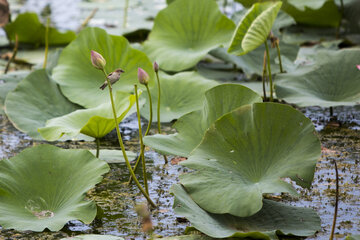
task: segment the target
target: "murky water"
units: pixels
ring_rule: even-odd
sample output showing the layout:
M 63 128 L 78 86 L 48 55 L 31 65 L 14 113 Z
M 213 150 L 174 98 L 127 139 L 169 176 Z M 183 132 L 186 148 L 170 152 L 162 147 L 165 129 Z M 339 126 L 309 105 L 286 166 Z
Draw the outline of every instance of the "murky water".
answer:
M 333 161 L 336 160 L 338 165 L 340 178 L 340 200 L 336 233 L 339 239 L 350 233 L 360 234 L 360 203 L 359 199 L 360 193 L 360 131 L 356 130 L 359 126 L 358 122 L 360 114 L 360 109 L 347 107 L 335 108 L 334 113 L 343 116 L 341 120 L 344 127 L 340 128 L 325 127 L 326 109 L 314 108 L 306 108 L 302 109 L 313 121 L 319 129 L 324 129 L 319 134 L 322 143 L 323 153 L 317 165 L 314 183 L 310 191 L 297 188 L 301 194 L 301 198 L 293 198 L 286 194 L 278 196 L 280 200 L 296 206 L 305 206 L 315 209 L 321 217 L 322 231 L 309 239 L 328 239 L 332 223 L 335 198 L 335 173 Z M 40 233 L 26 232 L 19 232 L 11 230 L 0 230 L 0 235 L 6 239 L 52 239 L 86 233 L 105 234 L 110 234 L 133 239 L 141 239 L 151 236 L 142 231 L 141 221 L 134 209 L 136 205 L 146 202 L 134 185 L 128 186 L 126 183 L 129 177 L 128 172 L 124 164 L 110 164 L 111 168 L 110 172 L 106 174 L 104 180 L 88 193 L 89 198 L 95 200 L 104 212 L 103 217 L 89 225 L 84 224 L 78 221 L 70 221 L 60 232 L 44 232 Z M 153 151 L 147 151 L 146 156 L 150 182 L 150 193 L 153 200 L 158 204 L 159 208 L 153 211 L 151 217 L 154 228 L 154 234 L 164 236 L 172 236 L 182 234 L 185 228 L 189 223 L 178 220 L 172 209 L 173 198 L 168 191 L 172 184 L 178 182 L 178 175 L 187 170 L 176 164 L 165 165 L 162 156 Z M 22 133 L 16 130 L 4 116 L 0 116 L 1 133 L 0 138 L 0 158 L 8 158 L 26 148 L 43 142 L 35 142 Z M 137 134 L 137 119 L 133 116 L 120 125 L 122 133 L 125 137 L 128 150 L 138 151 Z M 55 145 L 65 148 L 94 148 L 95 144 L 91 142 L 59 142 Z M 116 134 L 112 131 L 102 142 L 103 148 L 117 148 Z M 170 127 L 166 126 L 167 133 L 171 131 Z

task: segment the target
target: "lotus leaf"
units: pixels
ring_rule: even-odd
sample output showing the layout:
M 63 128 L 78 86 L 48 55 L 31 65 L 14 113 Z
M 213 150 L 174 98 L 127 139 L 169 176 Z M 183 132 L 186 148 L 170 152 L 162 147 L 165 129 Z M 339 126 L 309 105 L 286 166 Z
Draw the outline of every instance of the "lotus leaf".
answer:
M 290 106 L 272 103 L 256 103 L 241 107 L 223 116 L 214 123 L 206 132 L 201 143 L 192 153 L 188 159 L 181 164 L 197 171 L 180 176 L 180 181 L 197 204 L 205 210 L 217 214 L 229 213 L 235 216 L 244 217 L 250 216 L 258 212 L 262 207 L 262 194 L 287 192 L 296 195 L 296 190 L 283 178 L 289 178 L 301 186 L 309 188 L 313 179 L 316 163 L 321 154 L 320 147 L 320 142 L 317 136 L 312 122 L 301 113 Z
M 91 201 L 85 201 L 84 197 L 87 191 L 93 187 L 102 179 L 101 175 L 105 174 L 109 169 L 108 165 L 103 161 L 96 158 L 86 150 L 65 150 L 49 145 L 40 145 L 35 147 L 26 149 L 11 159 L 5 159 L 0 162 L 0 168 L 1 172 L 0 181 L 0 223 L 3 228 L 13 228 L 21 231 L 25 230 L 42 231 L 46 228 L 52 231 L 59 231 L 68 221 L 77 219 L 89 224 L 95 217 L 97 212 L 95 203 Z
M 0 114 L 1 114 L 5 113 L 3 111 L 5 99 L 8 93 L 15 89 L 16 85 L 29 74 L 29 71 L 18 71 L 14 72 L 11 72 L 5 75 L 0 76 Z
M 100 149 L 100 151 L 99 158 L 102 160 L 107 162 L 108 163 L 125 163 L 125 160 L 122 153 L 122 150 L 114 150 L 104 149 Z M 130 151 L 126 151 L 126 154 L 130 162 L 131 161 L 137 158 L 137 153 Z M 94 155 L 96 155 L 96 150 L 88 150 Z
M 360 103 L 360 75 L 359 71 L 356 67 L 356 62 L 358 62 L 360 57 L 360 49 L 347 49 L 338 51 L 319 51 L 315 61 L 315 65 L 303 67 L 298 69 L 294 72 L 286 74 L 282 74 L 276 77 L 276 93 L 278 97 L 290 103 L 296 104 L 300 106 L 319 106 L 326 107 L 344 105 L 354 105 Z
M 219 46 L 228 42 L 235 27 L 234 23 L 224 15 L 220 11 L 217 4 L 214 0 L 177 0 L 171 4 L 165 9 L 159 12 L 155 19 L 154 26 L 149 36 L 149 40 L 145 42 L 144 47 L 145 52 L 153 59 L 157 61 L 162 69 L 169 71 L 181 71 L 193 67 L 211 50 Z
M 347 236 L 345 240 L 360 240 L 360 235 L 354 235 L 350 234 L 352 235 Z
M 124 240 L 124 238 L 119 237 L 111 235 L 107 235 L 89 234 L 86 234 L 82 235 L 78 235 L 73 237 L 63 238 L 59 240 Z
M 261 210 L 253 216 L 241 218 L 233 216 L 229 214 L 215 214 L 207 212 L 198 206 L 191 197 L 187 193 L 184 188 L 179 185 L 172 185 L 171 192 L 175 195 L 174 206 L 175 213 L 185 217 L 190 221 L 193 227 L 207 235 L 214 238 L 223 238 L 232 237 L 244 239 L 279 239 L 277 235 L 304 236 L 309 236 L 315 234 L 315 232 L 321 229 L 320 219 L 314 210 L 310 209 L 290 206 L 269 200 L 263 200 L 263 206 Z M 186 232 L 193 229 L 187 227 Z
M 174 126 L 178 133 L 170 135 L 158 135 L 144 137 L 144 143 L 149 146 L 160 152 L 172 155 L 189 156 L 191 152 L 200 142 L 205 132 L 210 126 L 213 123 L 220 117 L 238 107 L 256 102 L 261 102 L 262 98 L 257 94 L 251 90 L 243 86 L 236 84 L 222 84 L 211 89 L 206 92 L 202 110 L 194 111 L 185 115 L 178 119 Z
M 45 122 L 49 119 L 67 114 L 80 108 L 67 100 L 61 93 L 56 83 L 50 78 L 45 70 L 41 69 L 42 70 L 37 70 L 31 73 L 17 85 L 15 89 L 7 95 L 5 103 L 5 111 L 10 120 L 17 129 L 27 134 L 31 137 L 38 140 L 42 139 L 37 130 L 39 128 L 45 126 Z
M 99 88 L 105 80 L 103 73 L 99 70 L 93 67 L 90 60 L 90 51 L 94 50 L 100 53 L 106 60 L 106 64 L 105 68 L 108 73 L 118 68 L 122 69 L 126 72 L 122 74 L 120 80 L 112 87 L 116 91 L 120 91 L 128 92 L 133 91 L 133 84 L 138 83 L 137 76 L 138 67 L 143 68 L 150 76 L 151 80 L 149 84 L 153 82 L 154 73 L 151 62 L 148 59 L 145 54 L 130 47 L 128 42 L 123 36 L 112 36 L 107 34 L 104 30 L 97 28 L 86 28 L 80 32 L 77 38 L 64 49 L 61 54 L 57 65 L 53 71 L 53 78 L 59 84 L 64 95 L 73 102 L 88 108 L 92 108 L 109 101 L 109 93 L 107 89 L 102 92 Z
M 46 28 L 39 20 L 37 14 L 33 13 L 24 13 L 19 15 L 18 15 L 14 22 L 10 23 L 5 26 L 5 30 L 9 39 L 15 42 L 15 35 L 18 35 L 18 40 L 20 43 L 24 43 L 38 45 L 45 45 L 45 36 Z M 63 33 L 59 32 L 56 28 L 50 27 L 49 29 L 49 33 L 48 37 L 49 45 L 63 45 L 67 44 L 73 40 L 76 36 L 74 32 L 70 31 Z
M 171 76 L 164 73 L 160 73 L 161 99 L 160 104 L 161 120 L 163 122 L 169 122 L 172 120 L 177 119 L 183 115 L 190 112 L 201 108 L 205 97 L 204 92 L 217 85 L 217 82 L 205 78 L 195 72 L 183 72 Z M 153 105 L 153 113 L 156 113 L 157 111 L 158 91 L 156 86 L 151 90 Z M 149 106 L 148 95 L 144 94 L 147 100 L 145 105 L 141 112 L 148 120 L 149 118 Z M 157 116 L 153 114 L 153 121 L 157 121 Z
M 273 3 L 271 2 L 266 2 L 264 3 L 256 3 L 250 8 L 246 14 L 238 24 L 233 36 L 231 42 L 228 52 L 234 54 L 239 55 L 243 55 L 255 49 L 261 45 L 265 42 L 272 28 L 272 26 L 281 7 L 282 3 L 278 2 Z
M 172 240 L 210 240 L 214 239 L 205 235 L 196 234 L 192 234 L 190 235 L 186 235 L 176 236 L 161 238 L 155 238 L 155 239 Z
M 59 139 L 65 134 L 71 137 L 74 137 L 81 133 L 88 136 L 96 138 L 101 138 L 103 137 L 115 128 L 115 123 L 112 110 L 111 102 L 109 102 L 102 104 L 97 107 L 88 109 L 81 109 L 70 113 L 66 115 L 48 120 L 45 127 L 37 129 L 43 138 L 49 141 L 54 141 Z M 115 100 L 115 105 L 117 116 L 117 121 L 120 122 L 127 116 L 136 111 L 136 109 L 131 107 L 135 104 L 135 95 L 130 95 L 126 93 L 117 92 Z

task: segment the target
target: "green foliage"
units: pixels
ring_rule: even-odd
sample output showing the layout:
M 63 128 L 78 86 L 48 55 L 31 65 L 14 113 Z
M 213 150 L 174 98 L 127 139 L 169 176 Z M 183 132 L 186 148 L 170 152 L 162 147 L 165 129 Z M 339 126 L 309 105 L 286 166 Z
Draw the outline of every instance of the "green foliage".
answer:
M 32 138 L 40 140 L 42 139 L 37 130 L 39 128 L 45 126 L 45 122 L 50 119 L 64 115 L 79 109 L 79 107 L 67 100 L 60 91 L 58 86 L 49 76 L 46 70 L 41 69 L 33 72 L 20 82 L 14 90 L 7 94 L 5 105 L 5 112 L 9 119 L 17 129 L 27 134 Z
M 180 117 L 185 114 L 201 108 L 205 97 L 205 92 L 209 89 L 217 85 L 217 82 L 205 78 L 195 72 L 184 72 L 173 75 L 168 75 L 164 73 L 160 73 L 161 98 L 160 113 L 162 122 L 169 122 Z M 158 91 L 155 85 L 151 91 L 153 107 L 153 113 L 157 112 Z M 149 119 L 149 106 L 148 95 L 144 94 L 147 101 L 144 107 L 141 111 L 141 114 L 147 119 Z M 157 117 L 155 113 L 153 116 L 153 121 L 157 121 Z
M 124 240 L 124 238 L 111 235 L 107 235 L 89 234 L 85 234 L 83 235 L 78 235 L 73 237 L 63 238 L 59 240 Z
M 234 23 L 224 15 L 220 11 L 217 4 L 214 0 L 177 0 L 169 5 L 167 8 L 159 12 L 155 19 L 154 26 L 148 38 L 144 45 L 144 51 L 148 54 L 151 59 L 156 60 L 159 64 L 160 68 L 169 71 L 179 71 L 191 68 L 198 62 L 211 50 L 219 46 L 228 42 L 235 27 Z
M 262 194 L 287 192 L 297 195 L 296 189 L 282 179 L 290 178 L 300 186 L 309 188 L 313 179 L 316 163 L 321 153 L 319 140 L 316 134 L 312 122 L 301 113 L 290 106 L 272 103 L 255 103 L 241 107 L 221 117 L 207 130 L 201 142 L 191 154 L 187 161 L 180 163 L 196 171 L 181 176 L 180 181 L 195 202 L 202 208 L 207 211 L 220 214 L 227 213 L 241 217 L 251 216 L 262 208 Z
M 345 105 L 354 105 L 360 103 L 360 73 L 356 66 L 359 60 L 360 54 L 360 49 L 347 49 L 336 51 L 320 51 L 315 57 L 315 61 L 314 65 L 302 67 L 291 73 L 283 74 L 277 76 L 275 89 L 278 97 L 290 103 L 296 104 L 299 106 L 320 106 L 325 107 Z
M 65 150 L 49 145 L 40 145 L 35 147 L 26 149 L 11 159 L 5 159 L 0 162 L 0 223 L 3 228 L 12 228 L 22 231 L 27 230 L 38 231 L 42 231 L 46 228 L 52 231 L 59 231 L 69 220 L 81 220 L 88 225 L 95 217 L 97 212 L 95 202 L 84 200 L 85 193 L 92 188 L 102 179 L 101 175 L 105 174 L 109 169 L 108 165 L 103 161 L 96 158 L 86 150 Z
M 273 3 L 271 2 L 264 3 L 255 3 L 248 11 L 239 23 L 232 38 L 230 46 L 227 52 L 238 55 L 243 55 L 255 49 L 264 43 L 268 36 L 272 28 L 272 26 L 281 7 L 282 3 L 278 2 Z
M 120 67 L 126 72 L 121 75 L 120 79 L 113 87 L 113 91 L 118 91 L 129 92 L 133 91 L 133 84 L 138 83 L 137 76 L 138 67 L 143 68 L 150 76 L 151 80 L 149 84 L 152 84 L 154 77 L 154 72 L 152 68 L 152 64 L 144 53 L 131 47 L 125 37 L 108 35 L 104 30 L 97 28 L 86 28 L 79 33 L 78 37 L 63 50 L 61 54 L 57 65 L 53 71 L 53 78 L 59 84 L 64 95 L 71 101 L 88 108 L 96 107 L 104 103 L 109 101 L 109 94 L 108 90 L 101 91 L 99 88 L 105 80 L 104 74 L 99 70 L 95 69 L 92 65 L 90 59 L 90 51 L 93 50 L 101 54 L 106 60 L 105 71 L 109 73 Z
M 226 214 L 216 214 L 207 212 L 198 206 L 184 188 L 179 185 L 172 185 L 171 192 L 175 195 L 174 206 L 174 210 L 176 214 L 186 217 L 191 223 L 192 227 L 186 229 L 186 233 L 194 229 L 194 228 L 213 238 L 224 238 L 231 237 L 243 239 L 279 239 L 278 235 L 303 236 L 308 236 L 312 235 L 321 228 L 320 219 L 314 210 L 310 209 L 288 206 L 284 204 L 268 200 L 263 200 L 263 207 L 259 212 L 252 216 L 242 218 Z
M 15 35 L 18 35 L 18 41 L 21 43 L 33 44 L 37 46 L 45 44 L 45 31 L 46 27 L 39 21 L 37 14 L 33 13 L 23 13 L 18 15 L 14 22 L 10 23 L 5 26 L 5 30 L 9 39 L 12 41 L 15 41 Z M 74 32 L 70 31 L 63 33 L 59 32 L 56 28 L 50 27 L 49 29 L 49 33 L 48 37 L 49 41 L 49 45 L 63 45 L 67 44 L 73 40 L 76 36 Z
M 260 96 L 251 90 L 243 86 L 236 84 L 223 84 L 210 89 L 205 94 L 205 99 L 203 105 L 203 109 L 191 112 L 179 118 L 173 127 L 179 132 L 171 135 L 160 135 L 148 136 L 144 138 L 144 143 L 149 146 L 162 153 L 171 154 L 169 155 L 189 156 L 191 152 L 200 142 L 206 130 L 220 117 L 238 107 L 256 102 L 261 102 L 262 100 Z

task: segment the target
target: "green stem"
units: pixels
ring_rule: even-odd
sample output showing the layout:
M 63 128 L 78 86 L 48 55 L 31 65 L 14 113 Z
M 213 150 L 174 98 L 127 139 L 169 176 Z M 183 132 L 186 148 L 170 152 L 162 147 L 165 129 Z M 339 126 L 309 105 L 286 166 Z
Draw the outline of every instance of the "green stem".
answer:
M 157 111 L 157 118 L 158 132 L 160 135 L 161 131 L 161 127 L 160 112 L 161 91 L 160 82 L 159 78 L 158 71 L 156 71 L 157 82 L 158 88 L 158 94 Z M 163 155 L 165 163 L 166 165 L 168 162 L 168 160 L 166 155 Z
M 96 157 L 99 158 L 100 148 L 100 139 L 98 138 L 95 139 L 96 143 L 96 148 L 97 146 L 96 151 Z
M 278 57 L 280 69 L 281 74 L 282 73 L 284 73 L 282 63 L 280 50 L 279 43 L 277 40 L 275 44 L 276 45 Z
M 107 80 L 110 96 L 110 97 L 115 124 L 117 134 L 119 143 L 125 160 L 126 165 L 129 171 L 137 186 L 141 192 L 150 204 L 154 207 L 156 207 L 156 205 L 151 199 L 144 189 L 141 186 L 137 178 L 136 177 L 134 172 L 131 167 L 130 163 L 127 156 L 119 128 L 119 126 L 117 120 L 117 116 L 115 108 L 115 106 L 112 93 L 112 88 L 110 80 L 107 77 L 107 75 L 105 71 L 102 72 L 105 74 L 106 82 Z
M 48 40 L 49 36 L 49 31 L 50 19 L 48 16 L 47 21 L 45 35 L 45 57 L 43 65 L 44 70 L 45 69 L 47 64 L 48 52 L 49 44 Z
M 138 95 L 137 90 L 137 86 L 136 84 L 134 85 L 135 91 L 136 100 L 137 116 L 138 120 L 139 136 L 141 149 L 140 154 L 142 160 L 143 176 L 145 188 L 145 190 L 149 195 L 148 186 L 146 172 L 146 167 L 144 153 L 143 148 L 144 150 L 143 138 L 142 133 L 141 122 L 140 113 Z
M 267 59 L 268 74 L 270 85 L 270 102 L 273 102 L 273 84 L 271 71 L 270 60 L 269 50 L 267 40 L 265 40 L 265 44 Z
M 264 51 L 263 66 L 262 78 L 263 90 L 263 100 L 264 102 L 267 101 L 266 94 L 266 86 L 265 84 L 266 80 L 266 76 L 267 72 L 266 67 L 267 63 L 266 65 L 267 56 L 266 51 Z
M 18 48 L 18 36 L 16 33 L 15 38 L 15 43 L 13 53 L 11 57 L 8 62 L 4 71 L 4 74 L 8 74 L 7 73 L 10 68 L 11 63 L 15 60 L 17 54 Z
M 334 212 L 333 223 L 331 233 L 329 240 L 333 240 L 334 236 L 335 227 L 336 227 L 337 214 L 338 210 L 339 194 L 339 181 L 338 170 L 336 161 L 334 161 L 335 166 L 336 178 L 336 192 L 335 207 Z
M 128 9 L 129 5 L 129 0 L 125 0 L 124 15 L 123 24 L 123 28 L 126 28 L 127 22 Z
M 145 136 L 147 136 L 150 130 L 152 122 L 153 115 L 152 104 L 152 99 L 151 94 L 149 89 L 148 84 L 145 85 L 146 87 L 149 99 L 150 113 L 149 121 L 146 132 L 145 131 Z

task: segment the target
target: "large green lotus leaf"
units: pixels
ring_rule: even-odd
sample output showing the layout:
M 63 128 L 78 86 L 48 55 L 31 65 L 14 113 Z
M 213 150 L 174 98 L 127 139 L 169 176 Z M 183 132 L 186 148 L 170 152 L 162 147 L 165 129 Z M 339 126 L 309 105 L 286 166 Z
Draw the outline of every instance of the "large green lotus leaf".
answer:
M 271 2 L 267 2 L 263 3 L 257 3 L 253 5 L 239 23 L 233 35 L 230 46 L 227 52 L 238 55 L 243 55 L 255 49 L 264 43 L 268 36 L 272 28 L 272 26 L 281 7 L 282 3 L 278 2 L 273 3 Z
M 24 13 L 19 15 L 18 15 L 14 22 L 10 23 L 5 26 L 5 30 L 10 40 L 15 41 L 15 35 L 18 35 L 18 40 L 20 43 L 24 43 L 38 45 L 45 45 L 45 36 L 46 28 L 39 20 L 37 14 L 33 13 Z M 59 32 L 56 28 L 50 27 L 49 30 L 48 41 L 49 39 L 49 45 L 62 45 L 67 44 L 73 40 L 76 36 L 74 32 L 70 31 L 63 33 Z
M 244 72 L 247 78 L 252 78 L 253 75 L 261 76 L 263 69 L 263 63 L 265 48 L 263 45 L 250 52 L 245 55 L 237 56 L 227 53 L 224 48 L 218 48 L 211 51 L 210 54 L 215 57 L 234 64 Z M 283 68 L 286 72 L 292 70 L 293 66 L 292 64 L 287 64 L 287 61 L 291 63 L 295 61 L 299 48 L 298 46 L 287 44 L 280 42 L 280 46 Z M 280 72 L 277 52 L 276 48 L 269 48 L 270 56 L 272 73 L 276 73 Z
M 219 214 L 226 213 L 241 217 L 251 216 L 259 211 L 262 207 L 262 194 L 288 192 L 292 194 L 297 194 L 296 190 L 288 183 L 282 179 L 289 178 L 301 186 L 309 188 L 313 179 L 316 163 L 321 153 L 319 140 L 312 122 L 301 113 L 290 106 L 272 103 L 255 103 L 241 107 L 225 115 L 216 121 L 206 132 L 201 143 L 192 153 L 187 161 L 182 162 L 183 165 L 195 170 L 194 172 L 180 176 L 180 180 L 196 203 L 206 211 Z
M 79 235 L 71 237 L 59 239 L 62 240 L 124 240 L 124 238 L 111 235 L 107 235 L 89 234 L 85 234 L 83 235 Z
M 195 72 L 183 72 L 173 75 L 168 75 L 164 73 L 160 73 L 161 99 L 160 104 L 161 122 L 169 122 L 180 117 L 185 114 L 201 108 L 205 97 L 205 92 L 209 89 L 219 84 L 212 80 L 207 79 Z M 153 106 L 153 121 L 157 121 L 157 113 L 158 90 L 156 85 L 151 91 Z M 147 100 L 141 112 L 148 120 L 149 118 L 149 106 L 148 95 L 144 94 Z
M 253 216 L 241 218 L 227 214 L 216 214 L 207 212 L 198 206 L 181 185 L 172 185 L 171 192 L 175 195 L 174 206 L 175 213 L 185 217 L 190 221 L 193 227 L 207 235 L 214 238 L 223 238 L 232 237 L 244 239 L 279 239 L 278 235 L 301 236 L 309 236 L 315 234 L 315 232 L 321 229 L 320 219 L 314 210 L 310 209 L 290 206 L 277 202 L 269 200 L 263 200 L 263 206 L 261 210 Z M 186 231 L 187 233 L 194 228 L 187 228 Z
M 201 141 L 205 132 L 210 126 L 213 123 L 220 117 L 238 107 L 256 102 L 261 102 L 262 98 L 257 94 L 251 90 L 243 86 L 236 84 L 223 84 L 210 89 L 205 94 L 205 100 L 203 104 L 203 109 L 191 112 L 178 119 L 174 126 L 178 133 L 167 135 L 158 135 L 148 136 L 144 138 L 144 143 L 149 146 L 160 152 L 172 155 L 184 156 L 185 157 L 189 156 L 191 152 Z
M 138 50 L 131 48 L 127 40 L 121 36 L 112 36 L 107 34 L 104 30 L 97 28 L 86 28 L 80 32 L 77 38 L 62 51 L 58 64 L 53 71 L 53 78 L 59 84 L 64 95 L 73 102 L 88 108 L 96 107 L 103 103 L 108 102 L 109 98 L 109 93 L 107 89 L 103 91 L 99 89 L 105 80 L 104 75 L 101 71 L 93 67 L 90 60 L 91 50 L 99 52 L 106 60 L 106 64 L 105 68 L 107 73 L 111 72 L 118 68 L 125 70 L 118 82 L 112 86 L 115 91 L 121 91 L 128 92 L 133 91 L 133 84 L 138 83 L 137 72 L 139 67 L 143 68 L 150 76 L 151 80 L 150 84 L 152 84 L 154 75 L 152 64 L 144 53 Z
M 7 94 L 13 90 L 14 90 L 18 83 L 23 79 L 29 74 L 29 71 L 18 71 L 14 72 L 11 72 L 5 75 L 1 75 L 0 78 L 0 114 L 2 114 L 4 113 L 3 108 L 4 108 L 4 104 Z
M 341 16 L 337 6 L 333 0 L 282 0 L 282 9 L 290 15 L 295 19 L 297 23 L 315 26 L 326 27 L 324 26 L 333 27 L 338 26 L 341 20 Z M 235 0 L 241 3 L 246 7 L 249 7 L 253 4 L 257 2 L 262 2 L 259 0 Z
M 20 82 L 14 90 L 8 93 L 5 103 L 5 111 L 10 120 L 17 129 L 27 134 L 32 138 L 40 140 L 42 139 L 37 129 L 44 126 L 47 120 L 64 115 L 79 109 L 79 107 L 67 100 L 61 93 L 57 84 L 50 78 L 45 70 L 41 69 L 33 72 Z
M 219 46 L 228 42 L 235 27 L 234 23 L 224 15 L 220 11 L 216 2 L 212 0 L 177 0 L 171 4 L 165 9 L 159 12 L 155 19 L 154 26 L 149 36 L 149 40 L 145 42 L 144 47 L 145 52 L 148 53 L 149 57 L 157 61 L 162 69 L 169 71 L 179 71 L 193 67 L 211 50 Z
M 37 129 L 43 138 L 49 141 L 54 141 L 60 139 L 63 135 L 67 135 L 71 137 L 75 137 L 81 133 L 88 136 L 96 138 L 102 138 L 115 128 L 115 122 L 113 116 L 112 106 L 110 100 L 109 101 L 94 108 L 84 109 L 77 110 L 66 115 L 48 120 L 45 127 Z M 136 108 L 132 108 L 135 102 L 135 95 L 130 95 L 127 93 L 117 92 L 115 99 L 115 106 L 118 124 L 127 116 L 136 111 Z
M 102 180 L 102 175 L 109 171 L 109 167 L 105 162 L 96 158 L 86 150 L 65 150 L 49 145 L 40 145 L 35 147 L 26 149 L 11 159 L 5 159 L 0 162 L 0 223 L 3 228 L 12 228 L 23 231 L 23 230 L 42 231 L 46 228 L 52 231 L 59 231 L 69 220 L 80 220 L 88 224 L 95 218 L 97 210 L 94 202 L 84 200 L 85 194 L 89 190 Z
M 324 107 L 344 105 L 354 105 L 360 103 L 360 73 L 355 64 L 359 61 L 360 55 L 360 49 L 348 49 L 337 51 L 319 51 L 315 61 L 315 66 L 308 66 L 298 69 L 292 73 L 277 75 L 275 83 L 276 94 L 279 98 L 291 103 L 301 106 L 320 106 Z

